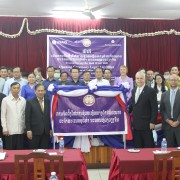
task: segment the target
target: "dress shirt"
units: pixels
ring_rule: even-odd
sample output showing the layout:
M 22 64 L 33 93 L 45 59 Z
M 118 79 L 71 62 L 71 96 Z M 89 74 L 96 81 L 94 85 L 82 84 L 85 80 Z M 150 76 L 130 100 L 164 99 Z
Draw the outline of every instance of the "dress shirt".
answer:
M 173 107 L 174 107 L 175 98 L 178 88 L 175 88 L 175 89 L 170 89 L 170 105 L 171 105 L 171 118 L 173 118 Z M 172 100 L 172 97 L 174 97 L 174 99 Z M 173 101 L 173 102 L 172 102 Z
M 146 83 L 149 87 L 154 88 L 155 83 L 154 79 L 150 81 L 148 79 Z
M 79 79 L 76 83 L 74 80 L 70 80 L 66 82 L 66 85 L 70 85 L 81 86 L 86 86 L 84 81 L 80 80 Z
M 114 80 L 109 80 L 111 86 L 114 86 Z
M 160 103 L 162 94 L 163 93 L 161 89 L 162 87 L 157 85 L 157 91 L 158 89 L 157 95 L 157 99 L 158 103 Z M 166 92 L 168 89 L 166 85 L 165 88 Z
M 137 87 L 135 95 L 135 99 L 137 99 L 137 101 L 135 102 L 137 102 L 139 97 L 141 94 L 145 86 L 145 84 L 141 87 Z M 137 97 L 138 95 L 138 98 Z
M 10 87 L 13 82 L 18 82 L 20 85 L 22 89 L 22 86 L 26 85 L 28 82 L 26 79 L 22 78 L 18 79 L 18 80 L 14 78 L 9 78 L 11 79 L 8 79 L 5 83 L 3 91 L 3 95 L 4 93 L 7 97 L 10 93 Z M 21 92 L 21 90 L 19 94 L 20 96 Z
M 96 86 L 102 86 L 106 85 L 110 86 L 110 82 L 108 80 L 104 79 L 98 80 L 99 79 L 94 79 L 90 81 L 88 85 L 91 86 L 93 85 L 94 86 L 98 85 Z
M 35 91 L 35 88 L 36 84 L 31 88 L 29 85 L 29 83 L 23 86 L 22 87 L 21 92 L 21 96 L 25 98 L 27 100 L 34 98 L 36 95 L 34 91 Z
M 174 94 L 176 95 L 178 88 L 174 88 L 176 89 L 170 89 L 170 103 L 171 101 L 172 93 L 176 93 Z
M 88 86 L 89 82 L 90 81 L 85 82 L 87 81 L 84 81 L 85 85 Z
M 44 85 L 46 92 L 45 97 L 49 99 L 51 99 L 51 95 L 52 96 L 50 91 L 48 91 L 48 87 L 50 84 L 61 85 L 61 82 L 58 80 L 53 79 L 53 80 L 50 81 L 49 79 L 45 79 L 42 83 Z
M 42 100 L 38 98 L 37 98 L 40 104 L 41 104 L 40 107 L 42 104 L 42 109 L 43 107 L 42 111 L 44 111 L 44 97 Z
M 22 97 L 20 95 L 18 99 L 16 99 L 11 95 L 10 95 L 6 97 L 2 100 L 1 109 L 1 122 L 3 130 L 3 132 L 8 130 L 10 135 L 17 134 L 23 134 L 25 129 L 25 112 L 26 100 Z
M 5 84 L 5 79 L 0 77 L 0 92 L 3 93 L 3 89 Z

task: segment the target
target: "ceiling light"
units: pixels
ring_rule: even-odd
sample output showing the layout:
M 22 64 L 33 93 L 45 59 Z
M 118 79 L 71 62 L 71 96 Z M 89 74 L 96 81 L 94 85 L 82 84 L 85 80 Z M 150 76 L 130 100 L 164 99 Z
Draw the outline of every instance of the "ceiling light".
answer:
M 75 12 L 61 12 L 55 11 L 52 16 L 53 17 L 59 18 L 72 19 L 89 19 L 91 18 L 87 16 L 82 14 L 83 13 Z

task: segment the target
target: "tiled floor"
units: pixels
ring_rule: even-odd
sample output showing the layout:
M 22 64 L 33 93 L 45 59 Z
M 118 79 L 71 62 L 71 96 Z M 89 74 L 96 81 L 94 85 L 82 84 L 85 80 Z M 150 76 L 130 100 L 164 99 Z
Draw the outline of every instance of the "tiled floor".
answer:
M 109 170 L 110 169 L 88 169 L 88 172 L 89 180 L 108 180 Z

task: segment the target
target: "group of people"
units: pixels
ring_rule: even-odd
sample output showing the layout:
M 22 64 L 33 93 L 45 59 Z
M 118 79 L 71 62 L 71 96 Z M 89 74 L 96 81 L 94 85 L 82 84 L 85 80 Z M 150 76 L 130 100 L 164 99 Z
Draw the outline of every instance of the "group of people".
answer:
M 158 109 L 163 117 L 162 128 L 169 147 L 177 145 L 180 146 L 179 126 L 180 122 L 180 98 L 179 100 L 180 92 L 179 90 L 180 84 L 179 72 L 178 67 L 172 67 L 170 71 L 166 71 L 163 76 L 158 72 L 154 72 L 151 70 L 140 69 L 135 76 L 135 81 L 131 78 L 127 76 L 128 72 L 128 68 L 123 65 L 120 68 L 120 76 L 112 80 L 112 73 L 110 69 L 104 69 L 98 67 L 94 70 L 95 78 L 91 80 L 91 71 L 86 71 L 82 72 L 82 79 L 80 79 L 80 69 L 77 67 L 72 67 L 69 72 L 61 72 L 61 70 L 52 66 L 47 67 L 46 71 L 47 75 L 47 79 L 43 78 L 42 68 L 38 67 L 31 73 L 23 75 L 20 67 L 15 67 L 11 69 L 11 76 L 8 68 L 3 65 L 0 69 L 0 94 L 1 116 L 0 137 L 2 137 L 5 142 L 6 149 L 23 149 L 24 133 L 28 139 L 29 148 L 34 149 L 42 148 L 47 149 L 52 134 L 52 130 L 50 120 L 50 106 L 51 92 L 47 91 L 50 84 L 63 85 L 88 86 L 95 85 L 100 86 L 105 85 L 118 86 L 125 82 L 129 83 L 130 88 L 126 95 L 127 101 L 130 111 L 133 115 L 132 122 L 134 146 L 138 148 L 150 147 L 154 147 L 152 131 L 155 127 L 157 118 Z
M 133 124 L 134 142 L 134 146 L 138 148 L 142 148 L 146 147 L 147 148 L 154 147 L 153 135 L 152 130 L 155 129 L 158 111 L 158 109 L 162 117 L 162 129 L 164 136 L 167 140 L 167 146 L 169 147 L 180 146 L 180 125 L 179 127 L 180 121 L 180 105 L 179 92 L 180 94 L 179 87 L 180 79 L 178 75 L 179 73 L 178 67 L 172 67 L 170 71 L 166 71 L 163 76 L 158 72 L 154 72 L 151 70 L 146 71 L 142 69 L 137 72 L 135 76 L 135 87 L 132 92 L 132 102 L 131 109 L 133 116 Z

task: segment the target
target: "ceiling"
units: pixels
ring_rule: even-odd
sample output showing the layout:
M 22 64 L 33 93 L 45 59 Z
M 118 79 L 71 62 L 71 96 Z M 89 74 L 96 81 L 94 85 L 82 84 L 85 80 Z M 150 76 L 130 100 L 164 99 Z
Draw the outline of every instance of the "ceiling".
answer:
M 52 11 L 55 10 L 66 10 L 69 15 L 70 13 L 74 17 L 79 18 L 74 11 L 84 11 L 85 7 L 90 9 L 100 5 L 108 3 L 109 5 L 105 6 L 101 9 L 91 12 L 96 18 L 99 17 L 114 19 L 118 18 L 122 18 L 129 19 L 127 18 L 140 19 L 180 19 L 180 0 L 0 0 L 0 16 L 11 16 L 34 17 L 52 17 L 57 16 L 58 11 Z M 82 18 L 82 12 L 80 16 Z M 69 10 L 73 10 L 72 12 Z

